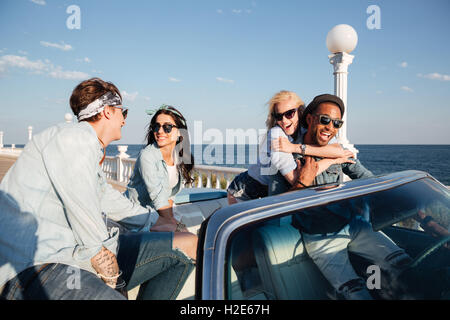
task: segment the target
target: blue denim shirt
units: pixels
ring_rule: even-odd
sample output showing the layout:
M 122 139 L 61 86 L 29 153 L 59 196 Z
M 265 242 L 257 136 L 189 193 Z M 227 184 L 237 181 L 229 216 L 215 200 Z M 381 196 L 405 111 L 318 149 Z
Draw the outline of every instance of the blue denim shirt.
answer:
M 329 166 L 328 168 L 316 176 L 312 186 L 332 183 L 343 183 L 343 172 L 352 179 L 368 178 L 373 176 L 372 172 L 365 168 L 358 159 L 351 159 L 355 161 L 354 165 L 350 163 L 337 164 Z M 288 191 L 291 187 L 291 186 L 280 172 L 275 175 L 270 177 L 268 192 L 271 195 L 279 194 Z M 294 143 L 299 144 L 303 143 L 304 136 L 307 131 L 301 131 Z M 293 159 L 297 159 L 303 157 L 297 153 L 292 153 Z M 317 157 L 313 157 L 317 162 L 323 158 Z
M 355 161 L 354 165 L 350 163 L 336 164 L 332 165 L 325 170 L 321 173 L 317 175 L 314 181 L 313 185 L 319 185 L 331 183 L 343 183 L 343 172 L 347 175 L 352 179 L 369 178 L 373 176 L 372 172 L 367 169 L 362 165 L 358 159 L 351 159 Z M 315 157 L 316 160 L 319 160 L 320 158 Z
M 132 176 L 125 192 L 125 196 L 129 198 L 132 202 L 139 203 L 141 206 L 148 207 L 158 210 L 163 207 L 168 206 L 170 197 L 175 195 L 180 191 L 182 182 L 181 173 L 179 172 L 179 179 L 177 184 L 172 190 L 169 186 L 169 179 L 167 165 L 163 158 L 160 150 L 157 144 L 155 143 L 144 147 L 136 161 Z
M 25 147 L 22 153 L 4 177 L 0 185 L 0 286 L 28 267 L 45 263 L 62 263 L 75 266 L 94 272 L 89 260 L 98 253 L 102 246 L 117 254 L 119 228 L 108 228 L 105 222 L 106 217 L 130 229 L 141 230 L 148 230 L 157 217 L 156 212 L 151 213 L 146 209 L 130 201 L 108 184 L 99 163 L 103 155 L 96 133 L 90 124 L 82 122 L 75 124 L 62 124 L 51 127 L 36 135 Z

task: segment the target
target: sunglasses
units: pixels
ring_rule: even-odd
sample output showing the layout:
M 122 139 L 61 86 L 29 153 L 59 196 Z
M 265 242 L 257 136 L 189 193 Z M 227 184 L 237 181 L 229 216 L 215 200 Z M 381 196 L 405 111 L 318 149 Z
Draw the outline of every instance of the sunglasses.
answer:
M 121 110 L 124 120 L 127 118 L 128 108 L 115 106 L 111 106 L 118 109 L 122 109 Z
M 293 108 L 295 109 L 291 109 L 283 113 L 278 113 L 274 112 L 273 115 L 273 116 L 276 120 L 277 121 L 282 121 L 283 117 L 286 117 L 288 119 L 292 119 L 298 109 L 299 108 Z
M 177 128 L 177 126 L 172 124 L 163 124 L 162 127 L 165 133 L 167 133 L 167 134 L 171 132 L 173 128 Z M 161 128 L 161 124 L 157 123 L 156 123 L 152 125 L 151 130 L 155 133 L 159 132 L 160 128 Z
M 344 122 L 345 121 L 343 121 L 339 119 L 333 119 L 326 115 L 316 114 L 314 115 L 319 117 L 319 123 L 323 125 L 328 125 L 331 121 L 333 124 L 334 128 L 338 128 L 337 129 L 341 128 Z

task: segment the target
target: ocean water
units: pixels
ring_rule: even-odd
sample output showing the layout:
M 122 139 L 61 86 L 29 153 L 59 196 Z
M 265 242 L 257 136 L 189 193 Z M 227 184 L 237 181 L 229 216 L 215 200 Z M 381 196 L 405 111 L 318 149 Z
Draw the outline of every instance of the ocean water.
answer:
M 427 172 L 437 179 L 446 186 L 450 185 L 450 145 L 354 145 L 358 151 L 359 149 L 358 158 L 364 166 L 375 174 L 384 174 L 406 170 L 419 170 Z M 252 163 L 256 161 L 257 145 L 193 145 L 192 147 L 195 163 L 209 165 L 246 168 Z M 137 158 L 143 145 L 134 144 L 136 145 L 129 145 L 127 153 L 133 158 Z M 109 145 L 106 151 L 107 155 L 114 156 L 118 154 L 117 145 Z

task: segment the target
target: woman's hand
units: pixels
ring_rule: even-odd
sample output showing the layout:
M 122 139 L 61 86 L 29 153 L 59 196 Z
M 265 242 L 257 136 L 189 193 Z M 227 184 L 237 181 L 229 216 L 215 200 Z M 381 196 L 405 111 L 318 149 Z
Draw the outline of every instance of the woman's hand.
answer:
M 174 218 L 170 218 L 162 216 L 160 216 L 156 222 L 150 229 L 150 231 L 157 232 L 175 232 L 175 231 L 177 227 L 177 222 Z
M 333 143 L 335 144 L 330 144 L 328 145 L 330 148 L 331 153 L 329 157 L 331 157 L 331 155 L 334 155 L 334 158 L 355 158 L 355 155 L 350 151 L 342 148 L 342 146 L 338 143 Z
M 155 232 L 189 232 L 186 227 L 183 223 L 179 222 L 174 218 L 169 218 L 161 216 L 160 216 L 156 222 L 150 229 L 150 231 Z
M 355 155 L 349 150 L 342 148 L 342 146 L 338 143 L 333 143 L 321 148 L 329 148 L 329 150 L 327 151 L 329 154 L 326 158 L 355 158 Z
M 343 157 L 334 159 L 333 162 L 334 164 L 338 164 L 349 163 L 354 164 L 355 162 L 354 160 L 348 159 L 350 157 L 345 156 Z
M 283 152 L 290 153 L 299 153 L 299 149 L 298 146 L 289 142 L 288 138 L 284 137 L 279 137 L 279 138 L 272 140 L 271 146 L 273 151 Z

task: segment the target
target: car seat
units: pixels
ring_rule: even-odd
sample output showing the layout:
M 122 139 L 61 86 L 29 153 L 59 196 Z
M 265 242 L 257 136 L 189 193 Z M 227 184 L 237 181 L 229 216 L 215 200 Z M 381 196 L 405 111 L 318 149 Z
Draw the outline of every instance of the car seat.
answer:
M 255 257 L 266 295 L 272 299 L 286 300 L 301 299 L 311 300 L 328 299 L 333 295 L 334 290 L 307 254 L 304 248 L 301 235 L 298 229 L 294 228 L 291 224 L 291 216 L 275 219 L 256 229 L 252 234 Z

